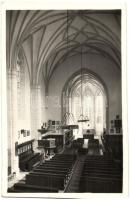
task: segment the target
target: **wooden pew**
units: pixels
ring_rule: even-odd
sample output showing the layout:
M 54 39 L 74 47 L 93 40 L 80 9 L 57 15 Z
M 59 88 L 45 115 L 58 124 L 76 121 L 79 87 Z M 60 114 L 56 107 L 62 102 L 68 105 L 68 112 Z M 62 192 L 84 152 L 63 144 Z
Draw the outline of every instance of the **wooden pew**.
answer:
M 54 155 L 56 156 L 54 157 L 58 156 L 62 157 L 66 157 L 69 158 L 67 159 L 72 158 L 76 156 L 72 154 L 63 153 L 63 154 L 58 153 Z
M 57 160 L 61 161 L 72 162 L 76 159 L 76 156 L 72 156 L 66 155 L 62 156 L 64 155 L 56 155 L 50 160 L 56 160 L 57 162 Z
M 62 168 L 58 167 L 60 168 L 54 167 L 47 167 L 41 168 L 43 167 L 39 168 L 41 167 L 35 169 L 32 171 L 39 171 L 37 170 L 46 171 L 48 170 L 48 172 L 53 171 L 57 172 L 58 171 L 63 171 L 67 174 L 65 175 L 69 175 L 71 173 L 71 169 L 69 168 Z
M 112 169 L 103 169 L 91 168 L 92 167 L 84 169 L 83 173 L 89 172 L 89 173 L 93 172 L 92 173 L 98 172 L 96 173 L 100 172 L 98 173 L 104 173 L 111 174 L 109 173 L 118 174 L 122 174 L 120 170 Z
M 107 165 L 109 164 L 103 165 L 99 165 L 99 163 L 96 167 L 96 164 L 90 165 L 92 164 L 88 164 L 84 167 L 87 168 L 99 168 L 103 170 L 106 169 L 110 168 L 108 169 L 113 169 L 114 168 L 113 165 Z
M 51 169 L 64 170 L 68 170 L 72 167 L 65 166 L 61 166 L 63 167 L 60 166 L 54 165 L 39 165 L 41 166 L 37 166 L 37 167 L 33 169 Z
M 64 163 L 69 164 L 73 164 L 73 160 L 68 160 L 70 161 L 65 160 L 55 159 L 50 159 L 52 160 L 45 162 L 47 163 L 52 162 L 50 163 L 55 163 L 53 162 L 64 164 Z
M 42 163 L 42 165 L 46 165 L 50 164 L 54 165 L 52 164 L 62 165 L 60 166 L 64 165 L 69 166 L 69 165 L 73 165 L 73 162 L 60 162 L 59 160 L 57 161 L 50 160 L 52 161 L 47 161 Z
M 49 192 L 58 192 L 59 189 L 63 190 L 64 185 L 66 182 L 68 178 L 69 172 L 68 165 L 67 167 L 62 169 L 62 172 L 61 170 L 61 166 L 59 166 L 59 168 L 52 166 L 45 168 L 44 166 L 43 168 L 39 166 L 31 172 L 30 171 L 29 177 L 29 179 L 27 175 L 26 178 L 26 184 L 20 185 L 22 184 L 17 184 L 15 185 L 15 189 L 21 191 L 19 190 L 24 190 L 28 192 L 34 191 Z M 48 177 L 48 179 L 47 179 L 46 177 Z M 48 180 L 48 182 L 46 181 Z M 38 182 L 39 180 L 39 184 Z
M 54 169 L 63 170 L 67 170 L 65 169 L 69 170 L 68 166 L 64 166 L 60 167 L 62 166 L 52 165 L 47 165 L 41 166 L 41 165 L 35 168 L 36 169 Z
M 60 157 L 57 157 L 50 159 L 53 160 L 57 161 L 58 160 L 62 162 L 64 161 L 65 163 L 65 161 L 68 162 L 73 162 L 75 160 L 73 158 L 69 159 L 62 157 L 64 158 Z
M 103 193 L 103 192 L 107 193 L 111 193 L 122 192 L 122 168 L 115 164 L 114 160 L 110 157 L 100 156 L 94 157 L 96 156 L 86 156 L 86 160 L 85 160 L 83 172 L 81 177 L 80 186 L 80 191 L 82 192 L 86 192 Z
M 100 193 L 118 193 L 122 192 L 122 180 L 119 178 L 112 177 L 111 179 L 111 177 L 107 178 L 101 177 L 91 176 L 93 177 L 86 176 L 84 177 L 82 177 L 82 181 L 80 190 L 83 192 L 87 192 Z
M 47 175 L 47 173 L 42 175 L 43 174 L 39 174 L 38 173 L 34 174 L 30 174 L 26 175 L 26 184 L 38 186 L 46 186 L 51 188 L 55 187 L 53 188 L 57 187 L 61 190 L 65 189 L 64 188 L 64 185 L 65 177 L 61 175 L 56 174 L 52 174 L 48 173 Z
M 65 164 L 67 165 L 63 164 L 62 165 L 58 163 L 46 163 L 44 164 L 39 165 L 39 167 L 52 167 L 52 166 L 56 167 L 67 168 L 71 168 L 73 166 L 71 165 Z
M 66 171 L 67 175 L 69 173 L 71 173 L 72 168 L 67 166 L 61 166 L 63 167 L 55 165 L 51 166 L 52 165 L 48 166 L 39 166 L 33 170 L 37 169 L 42 170 L 55 170 L 59 171 L 57 170 Z
M 116 177 L 120 178 L 123 176 L 119 173 L 110 172 L 106 171 L 108 172 L 104 172 L 94 171 L 95 172 L 91 171 L 85 171 L 83 174 L 83 176 L 88 176 L 101 177 L 107 177 L 105 178 L 109 177 L 113 178 L 111 177 Z
M 23 190 L 27 192 L 34 192 L 32 191 L 41 192 L 58 192 L 59 190 L 63 190 L 72 169 L 72 167 L 76 158 L 75 156 L 69 155 L 57 154 L 52 159 L 41 164 L 34 169 L 28 174 L 26 175 L 26 179 L 24 184 L 22 183 L 18 183 L 14 186 L 17 192 L 18 190 L 19 192 Z
M 39 186 L 35 185 L 31 185 L 23 183 L 19 182 L 21 183 L 18 183 L 14 184 L 14 186 L 12 190 L 10 188 L 8 192 L 12 192 L 23 193 L 35 193 L 33 192 L 37 193 L 35 192 L 41 193 L 39 192 L 46 193 L 57 193 L 59 189 L 58 187 L 54 187 L 52 188 L 51 186 L 51 188 L 47 186 L 41 186 L 43 185 Z
M 50 176 L 54 176 L 54 175 L 58 177 L 59 177 L 59 176 L 64 178 L 64 180 L 67 176 L 68 175 L 64 172 L 60 171 L 47 171 L 49 172 L 45 171 L 33 171 L 28 174 L 30 175 L 37 175 L 41 176 L 39 175 L 45 176 L 43 175 L 47 176 L 45 175 Z
M 91 159 L 96 160 L 111 160 L 112 158 L 113 157 L 107 155 L 103 156 L 105 155 L 100 156 L 102 155 L 98 155 L 94 156 L 96 155 L 90 156 L 92 155 L 88 155 L 86 156 L 86 160 L 89 159 L 93 160 Z
M 66 170 L 61 170 L 61 172 L 58 168 L 58 170 L 54 169 L 36 169 L 34 170 L 30 173 L 34 172 L 43 173 L 54 173 L 58 174 L 56 173 L 61 174 L 65 174 L 66 177 L 68 174 L 67 168 Z
M 110 153 L 109 154 L 111 153 L 113 157 L 117 159 L 122 160 L 123 156 L 123 135 L 119 134 L 104 134 L 103 137 L 103 141 L 106 153 Z

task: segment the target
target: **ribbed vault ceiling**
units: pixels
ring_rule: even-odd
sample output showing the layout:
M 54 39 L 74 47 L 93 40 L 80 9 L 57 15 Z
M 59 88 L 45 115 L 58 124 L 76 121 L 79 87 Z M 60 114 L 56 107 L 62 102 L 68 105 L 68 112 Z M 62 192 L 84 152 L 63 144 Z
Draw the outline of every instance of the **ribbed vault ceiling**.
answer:
M 120 56 L 120 32 L 121 28 L 120 21 L 120 11 L 118 10 L 103 11 L 89 10 L 68 10 L 70 11 L 62 10 L 47 10 L 43 11 L 35 10 L 22 10 L 20 11 L 7 11 L 7 43 L 9 48 L 7 50 L 8 63 L 8 67 L 15 67 L 19 55 L 20 60 L 20 54 L 23 54 L 27 64 L 29 71 L 31 83 L 38 83 L 39 77 L 43 76 L 46 85 L 57 67 L 69 57 L 76 55 L 81 53 L 81 46 L 82 48 L 82 53 L 93 54 L 99 55 L 111 60 L 119 69 L 121 63 Z

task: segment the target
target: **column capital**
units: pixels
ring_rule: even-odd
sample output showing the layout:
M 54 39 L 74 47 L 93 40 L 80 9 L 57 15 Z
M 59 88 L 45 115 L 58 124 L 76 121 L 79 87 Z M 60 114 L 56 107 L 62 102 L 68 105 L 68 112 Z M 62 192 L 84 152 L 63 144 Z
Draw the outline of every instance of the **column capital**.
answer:
M 37 85 L 31 85 L 31 89 L 41 89 L 41 85 L 35 84 Z
M 8 76 L 12 76 L 10 77 L 14 76 L 17 76 L 17 70 L 15 69 L 8 69 L 7 72 Z

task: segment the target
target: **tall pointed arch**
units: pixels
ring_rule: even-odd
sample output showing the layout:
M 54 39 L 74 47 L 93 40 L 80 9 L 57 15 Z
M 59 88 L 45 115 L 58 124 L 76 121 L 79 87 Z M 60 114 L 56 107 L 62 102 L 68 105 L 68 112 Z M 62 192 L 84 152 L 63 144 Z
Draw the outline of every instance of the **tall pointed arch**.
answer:
M 104 129 L 108 129 L 107 124 L 108 126 L 108 94 L 107 89 L 104 83 L 101 79 L 97 74 L 95 74 L 89 70 L 84 68 L 83 71 L 83 97 L 84 117 L 85 115 L 89 118 L 89 122 L 86 123 L 84 127 L 86 129 L 95 129 L 97 133 L 98 134 L 102 134 Z M 81 77 L 80 70 L 79 70 L 69 78 L 64 86 L 62 93 L 62 117 L 66 111 L 67 107 L 67 111 L 71 111 L 73 114 L 76 122 L 78 123 L 77 120 L 79 116 L 81 104 L 80 95 L 81 80 L 80 75 Z

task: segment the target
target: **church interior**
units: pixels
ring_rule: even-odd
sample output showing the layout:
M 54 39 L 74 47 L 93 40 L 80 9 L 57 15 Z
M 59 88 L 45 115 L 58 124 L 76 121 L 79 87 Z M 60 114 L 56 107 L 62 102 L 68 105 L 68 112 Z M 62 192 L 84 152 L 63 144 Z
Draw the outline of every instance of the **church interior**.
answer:
M 123 189 L 123 139 L 122 126 L 121 55 L 121 10 L 6 10 L 6 56 L 7 100 L 8 156 L 8 187 L 7 191 L 10 193 L 122 193 Z

